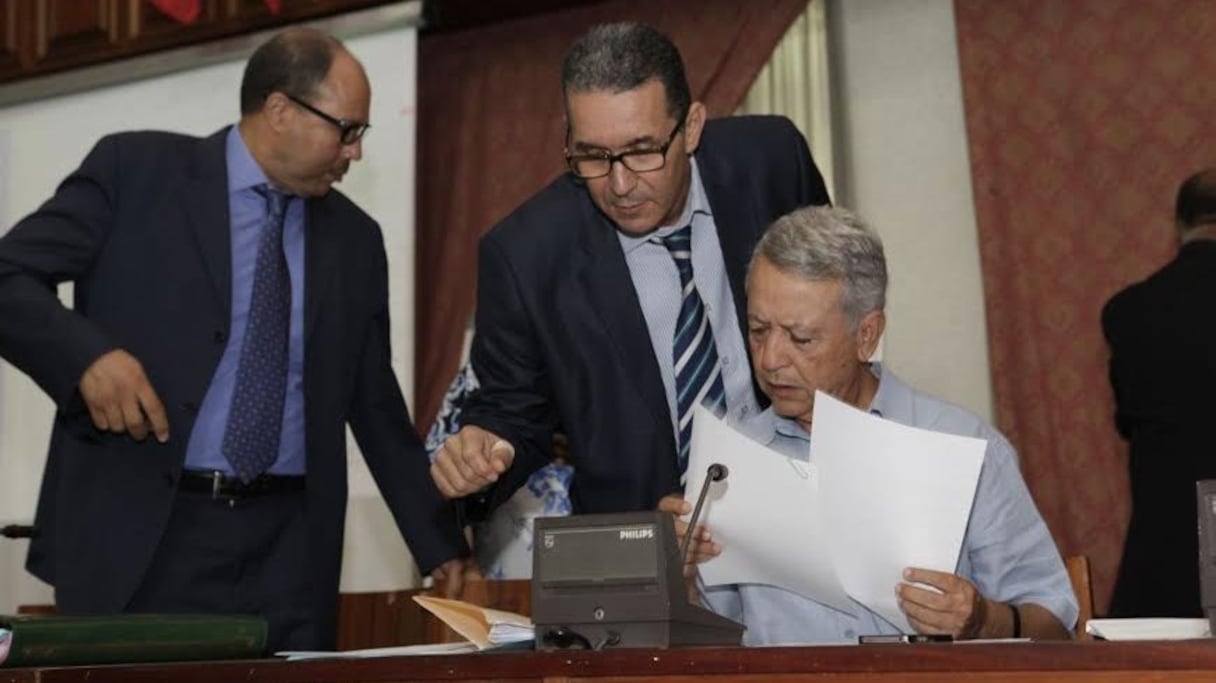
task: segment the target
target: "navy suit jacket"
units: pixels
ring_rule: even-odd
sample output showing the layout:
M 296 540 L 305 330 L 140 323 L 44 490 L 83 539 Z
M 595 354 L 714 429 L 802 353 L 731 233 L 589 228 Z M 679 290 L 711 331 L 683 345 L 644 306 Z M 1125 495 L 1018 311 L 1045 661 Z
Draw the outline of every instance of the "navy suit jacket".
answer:
M 1209 311 L 1216 298 L 1216 241 L 1198 240 L 1182 246 L 1177 258 L 1146 279 L 1114 295 L 1102 310 L 1102 327 L 1111 350 L 1110 377 L 1116 400 L 1116 427 L 1130 445 L 1129 463 L 1132 511 L 1119 573 L 1111 604 L 1111 617 L 1202 616 L 1199 580 L 1196 480 L 1216 478 L 1216 429 L 1212 428 L 1216 405 L 1216 321 Z
M 57 604 L 66 612 L 104 613 L 121 611 L 139 585 L 168 520 L 195 417 L 229 335 L 232 282 L 224 130 L 204 139 L 161 132 L 125 133 L 104 137 L 43 206 L 15 226 L 0 242 L 0 354 L 30 376 L 57 402 L 56 414 L 36 518 L 39 535 L 30 546 L 28 570 L 55 586 Z M 334 629 L 346 499 L 345 425 L 350 422 L 366 461 L 423 571 L 466 552 L 451 505 L 440 498 L 390 365 L 386 254 L 378 225 L 338 191 L 305 203 L 305 406 L 308 519 L 313 556 L 300 559 L 300 571 L 311 571 L 318 593 L 314 614 L 322 628 Z M 139 359 L 166 408 L 172 434 L 166 444 L 95 430 L 77 387 L 83 371 L 102 354 L 117 347 Z M 60 305 L 52 286 L 62 281 L 75 281 L 74 311 Z
M 495 486 L 468 502 L 475 515 L 502 502 L 551 458 L 551 434 L 559 425 L 567 436 L 575 472 L 571 494 L 575 512 L 602 512 L 653 509 L 659 498 L 679 488 L 675 439 L 656 355 L 613 223 L 596 208 L 582 184 L 567 173 L 517 209 L 486 235 L 480 243 L 476 327 L 471 360 L 482 386 L 465 406 L 462 420 L 498 434 L 516 446 L 516 460 Z M 756 240 L 773 220 L 797 208 L 830 201 L 803 137 L 786 118 L 774 117 L 735 117 L 708 121 L 695 156 L 718 232 L 741 329 L 746 330 L 744 275 Z

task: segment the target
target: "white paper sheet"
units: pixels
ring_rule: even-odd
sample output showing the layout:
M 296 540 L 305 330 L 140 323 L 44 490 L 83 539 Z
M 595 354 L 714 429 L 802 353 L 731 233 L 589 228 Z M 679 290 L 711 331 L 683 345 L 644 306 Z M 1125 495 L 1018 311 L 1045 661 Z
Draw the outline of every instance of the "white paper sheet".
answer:
M 1207 638 L 1211 636 L 1208 619 L 1202 618 L 1128 618 L 1126 619 L 1090 619 L 1086 625 L 1087 633 L 1111 641 L 1152 640 L 1177 640 Z
M 700 575 L 706 584 L 760 583 L 781 587 L 851 614 L 856 610 L 837 578 L 826 547 L 817 506 L 819 473 L 813 465 L 781 454 L 755 442 L 726 425 L 705 408 L 696 407 L 685 496 L 694 505 L 711 463 L 726 465 L 729 473 L 725 480 L 711 483 L 699 523 L 707 526 L 723 549 L 722 554 L 700 565 Z
M 820 500 L 828 550 L 846 593 L 903 630 L 913 630 L 898 607 L 895 589 L 906 566 L 955 572 L 986 448 L 986 440 L 945 434 L 898 424 L 857 409 L 822 392 L 817 392 L 813 412 L 814 459 L 822 482 Z
M 457 643 L 425 644 L 342 651 L 282 651 L 274 653 L 277 657 L 284 657 L 288 661 L 304 661 L 328 659 L 363 659 L 408 656 L 443 655 L 450 654 L 464 654 L 478 651 L 477 646 L 469 642 L 455 642 Z

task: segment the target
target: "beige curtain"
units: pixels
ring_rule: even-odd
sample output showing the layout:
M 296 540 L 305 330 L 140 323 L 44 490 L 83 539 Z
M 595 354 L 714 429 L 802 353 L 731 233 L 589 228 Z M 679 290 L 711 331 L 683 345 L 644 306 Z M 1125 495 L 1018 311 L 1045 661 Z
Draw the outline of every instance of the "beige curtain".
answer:
M 827 39 L 824 0 L 810 0 L 806 9 L 792 24 L 757 77 L 736 113 L 741 114 L 779 114 L 791 119 L 807 140 L 831 197 L 836 198 L 833 175 L 834 163 L 831 124 L 831 105 Z

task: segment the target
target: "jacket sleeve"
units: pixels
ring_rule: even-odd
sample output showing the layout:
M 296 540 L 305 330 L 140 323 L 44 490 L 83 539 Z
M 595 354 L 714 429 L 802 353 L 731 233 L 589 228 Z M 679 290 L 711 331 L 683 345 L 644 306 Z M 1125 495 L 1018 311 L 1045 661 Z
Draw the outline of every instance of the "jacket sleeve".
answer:
M 491 233 L 482 240 L 479 252 L 478 288 L 474 339 L 471 351 L 471 362 L 481 387 L 470 396 L 464 408 L 463 424 L 479 426 L 505 439 L 515 447 L 516 455 L 511 467 L 492 487 L 468 500 L 470 516 L 477 518 L 505 502 L 537 470 L 552 461 L 552 436 L 558 421 L 546 364 L 521 291 L 520 277 Z
M 96 145 L 79 168 L 62 182 L 53 197 L 17 224 L 0 241 L 0 355 L 27 374 L 62 408 L 75 394 L 81 375 L 97 358 L 115 347 L 99 327 L 59 301 L 55 287 L 62 282 L 86 280 L 112 229 L 118 197 L 119 147 L 116 138 L 105 137 Z
M 455 504 L 442 498 L 430 475 L 428 457 L 414 428 L 391 366 L 387 285 L 387 262 L 382 243 L 378 244 L 370 267 L 374 268 L 375 314 L 367 330 L 358 366 L 349 422 L 370 471 L 417 563 L 424 574 L 446 561 L 470 554 L 459 524 Z

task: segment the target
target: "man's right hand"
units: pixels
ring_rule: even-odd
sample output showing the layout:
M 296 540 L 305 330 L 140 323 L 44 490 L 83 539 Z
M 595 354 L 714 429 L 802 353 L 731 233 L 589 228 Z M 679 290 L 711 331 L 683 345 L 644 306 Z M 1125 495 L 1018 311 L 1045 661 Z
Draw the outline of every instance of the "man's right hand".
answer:
M 488 431 L 470 425 L 462 428 L 458 433 L 447 440 L 431 466 L 431 474 L 441 493 L 448 498 L 460 498 L 479 491 L 493 483 L 510 467 L 515 455 L 515 448 L 505 440 Z
M 89 411 L 94 425 L 97 429 L 117 434 L 128 433 L 137 440 L 143 440 L 151 432 L 159 442 L 164 443 L 169 439 L 169 426 L 164 406 L 151 385 L 139 361 L 123 349 L 116 349 L 101 356 L 85 370 L 79 384 L 79 390 Z
M 696 564 L 706 561 L 720 554 L 722 549 L 720 545 L 713 541 L 711 531 L 705 525 L 699 525 L 690 532 L 694 535 L 689 543 L 689 553 L 685 560 L 684 572 L 687 577 L 695 576 L 696 570 Z M 677 494 L 670 494 L 659 500 L 657 511 L 671 513 L 675 518 L 675 528 L 678 542 L 682 545 L 685 541 L 685 537 L 690 531 L 687 523 L 681 517 L 692 513 L 692 504 Z

